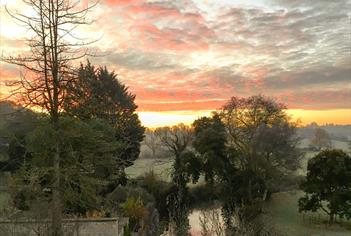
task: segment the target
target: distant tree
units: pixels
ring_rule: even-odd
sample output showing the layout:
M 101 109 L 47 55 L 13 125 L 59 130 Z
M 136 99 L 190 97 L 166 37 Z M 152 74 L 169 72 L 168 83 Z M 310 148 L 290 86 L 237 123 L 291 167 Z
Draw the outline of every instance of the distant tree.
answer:
M 306 126 L 306 127 L 310 128 L 315 129 L 319 128 L 318 124 L 315 122 L 311 122 L 311 123 Z
M 173 187 L 167 198 L 168 200 L 168 206 L 170 214 L 170 219 L 175 235 L 180 236 L 188 235 L 189 228 L 188 213 L 189 215 L 188 200 L 188 193 L 187 184 L 191 179 L 194 183 L 198 180 L 200 173 L 201 165 L 194 153 L 188 150 L 188 148 L 191 144 L 193 135 L 191 127 L 182 124 L 179 125 L 168 127 L 157 128 L 155 132 L 159 138 L 161 145 L 167 148 L 174 155 L 175 159 L 173 164 L 172 177 Z
M 319 152 L 322 148 L 331 148 L 332 145 L 330 136 L 329 135 L 324 129 L 320 128 L 316 128 L 314 134 L 314 135 L 311 140 L 310 143 L 311 146 L 316 148 Z
M 254 179 L 259 178 L 263 180 L 264 188 L 268 189 L 267 183 L 279 178 L 278 176 L 289 171 L 296 170 L 299 165 L 301 154 L 298 148 L 298 139 L 296 133 L 296 124 L 291 122 L 285 111 L 285 105 L 277 102 L 270 98 L 259 95 L 246 98 L 242 98 L 232 97 L 224 106 L 220 113 L 221 119 L 225 126 L 228 135 L 227 144 L 230 148 L 238 152 L 238 169 L 247 173 L 248 183 L 246 195 L 250 202 L 254 201 L 254 196 L 258 194 L 254 192 Z M 260 198 L 264 198 L 266 191 L 263 191 Z
M 190 146 L 192 141 L 193 135 L 191 127 L 187 126 L 183 124 L 179 124 L 171 127 L 162 127 L 158 128 L 155 130 L 155 134 L 158 138 L 160 141 L 160 145 L 166 148 L 174 155 L 176 159 L 179 158 L 182 153 L 186 151 L 189 146 Z
M 134 160 L 138 158 L 140 151 L 140 143 L 144 137 L 144 128 L 141 123 L 136 112 L 137 106 L 134 101 L 136 96 L 129 92 L 127 87 L 118 80 L 117 76 L 114 72 L 110 72 L 105 68 L 100 67 L 96 68 L 88 62 L 86 65 L 81 64 L 77 76 L 68 87 L 64 105 L 65 110 L 68 114 L 83 120 L 95 119 L 96 118 L 106 120 L 115 130 L 114 138 L 120 143 L 123 143 L 122 148 L 115 155 L 120 162 L 118 165 L 122 173 L 124 173 L 124 167 L 132 165 Z
M 150 149 L 152 153 L 152 157 L 155 158 L 156 158 L 156 153 L 159 147 L 160 143 L 158 137 L 155 132 L 155 130 L 150 129 L 146 129 L 145 134 L 144 140 L 144 144 Z
M 310 159 L 308 163 L 306 181 L 301 184 L 301 189 L 305 192 L 305 196 L 299 199 L 299 211 L 310 211 L 314 212 L 318 210 L 321 210 L 328 214 L 330 223 L 334 223 L 336 215 L 342 218 L 351 219 L 351 157 L 341 150 L 334 149 L 332 150 L 324 150 L 311 159 Z

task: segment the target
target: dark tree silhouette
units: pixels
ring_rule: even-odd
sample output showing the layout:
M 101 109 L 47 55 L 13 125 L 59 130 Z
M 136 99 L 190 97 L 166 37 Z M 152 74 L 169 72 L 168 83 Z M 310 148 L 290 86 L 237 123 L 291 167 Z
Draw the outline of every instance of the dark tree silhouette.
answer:
M 71 65 L 72 61 L 83 57 L 87 55 L 87 51 L 83 47 L 93 42 L 81 40 L 74 34 L 74 30 L 79 26 L 91 23 L 87 18 L 87 14 L 94 5 L 87 8 L 79 9 L 80 1 L 58 0 L 23 0 L 24 4 L 31 9 L 31 14 L 14 13 L 6 8 L 7 12 L 18 22 L 32 32 L 32 37 L 25 39 L 30 49 L 29 53 L 17 56 L 8 56 L 2 57 L 2 61 L 23 67 L 25 74 L 21 78 L 21 80 L 14 83 L 15 88 L 13 94 L 19 95 L 16 97 L 23 105 L 40 108 L 50 115 L 50 119 L 53 125 L 57 126 L 64 99 L 66 94 L 66 87 L 71 82 L 73 71 Z M 53 191 L 52 209 L 53 231 L 54 236 L 62 236 L 62 213 L 60 185 L 61 172 L 60 163 L 60 147 L 58 143 L 55 147 L 56 152 L 53 156 L 53 167 L 55 174 L 52 187 Z
M 17 170 L 24 164 L 31 159 L 30 155 L 26 151 L 25 144 L 25 136 L 30 132 L 34 130 L 39 124 L 40 120 L 39 118 L 40 116 L 31 110 L 20 107 L 10 102 L 0 102 L 0 117 L 1 121 L 0 130 L 0 156 L 2 156 L 0 163 L 0 171 L 8 171 L 13 173 Z
M 248 176 L 248 182 L 247 195 L 251 202 L 254 200 L 253 186 L 250 176 L 256 176 L 264 180 L 265 185 L 270 181 L 274 180 L 281 174 L 291 171 L 296 170 L 299 164 L 301 153 L 297 147 L 299 140 L 296 134 L 296 124 L 291 122 L 285 111 L 285 105 L 277 102 L 270 98 L 259 95 L 246 98 L 231 98 L 223 108 L 220 114 L 227 131 L 228 137 L 228 145 L 239 152 L 239 169 L 244 170 L 249 173 L 254 173 Z M 260 197 L 264 198 L 265 194 Z
M 117 79 L 117 75 L 113 72 L 109 72 L 106 68 L 96 68 L 88 62 L 86 65 L 81 65 L 78 71 L 78 75 L 67 88 L 67 95 L 65 99 L 64 108 L 67 113 L 80 119 L 85 120 L 97 118 L 105 120 L 115 129 L 115 137 L 123 146 L 115 156 L 121 161 L 119 168 L 121 168 L 132 165 L 133 161 L 138 158 L 140 151 L 140 143 L 144 137 L 144 128 L 141 124 L 136 112 L 137 106 L 134 101 L 136 96 L 128 91 L 128 87 L 123 84 Z
M 322 151 L 314 157 L 310 159 L 308 163 L 306 180 L 301 185 L 301 189 L 305 192 L 305 196 L 299 199 L 299 211 L 310 211 L 314 212 L 318 210 L 322 210 L 329 215 L 330 224 L 334 222 L 336 216 L 349 219 L 351 218 L 351 157 L 341 150 L 334 149 L 332 150 L 326 150 Z
M 222 175 L 224 165 L 229 164 L 226 155 L 226 143 L 227 137 L 225 127 L 217 113 L 214 113 L 212 117 L 203 117 L 198 119 L 194 121 L 193 125 L 194 129 L 194 135 L 193 146 L 200 155 L 201 161 L 203 163 L 202 170 L 205 175 L 205 181 L 213 183 L 215 176 Z
M 188 217 L 189 213 L 188 204 L 188 193 L 187 184 L 191 179 L 194 183 L 198 180 L 201 168 L 200 163 L 193 152 L 189 151 L 188 149 L 192 141 L 193 135 L 191 127 L 181 124 L 180 124 L 175 126 L 158 128 L 155 131 L 156 136 L 160 139 L 160 144 L 169 150 L 173 154 L 175 159 L 173 164 L 172 175 L 172 181 L 174 185 L 172 188 L 170 193 L 167 198 L 170 216 L 170 220 L 173 225 L 172 230 L 174 230 L 175 235 L 180 236 L 188 235 L 189 225 Z

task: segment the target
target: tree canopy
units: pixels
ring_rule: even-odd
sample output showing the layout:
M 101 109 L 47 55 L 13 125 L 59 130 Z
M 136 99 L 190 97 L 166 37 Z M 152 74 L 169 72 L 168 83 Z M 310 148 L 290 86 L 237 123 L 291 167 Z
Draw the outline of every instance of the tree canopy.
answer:
M 198 152 L 202 163 L 202 172 L 204 173 L 206 181 L 212 182 L 216 175 L 223 171 L 223 166 L 227 164 L 226 161 L 226 143 L 227 137 L 225 128 L 218 114 L 214 113 L 212 117 L 203 117 L 198 119 L 194 121 L 193 125 L 194 129 L 194 136 L 193 145 L 194 149 Z
M 26 137 L 26 150 L 31 154 L 32 159 L 25 164 L 15 175 L 13 183 L 13 193 L 15 201 L 20 209 L 29 209 L 32 202 L 37 200 L 50 202 L 56 176 L 53 171 L 52 164 L 56 146 L 60 146 L 61 165 L 60 172 L 61 181 L 59 186 L 64 206 L 64 212 L 68 213 L 85 214 L 88 210 L 99 209 L 100 205 L 98 194 L 101 187 L 108 183 L 108 179 L 113 177 L 116 172 L 117 162 L 114 157 L 114 153 L 121 148 L 121 144 L 115 141 L 113 136 L 114 130 L 106 123 L 100 120 L 91 120 L 84 122 L 77 119 L 68 117 L 66 118 L 61 118 L 58 124 L 59 128 L 55 127 L 49 122 L 45 122 L 39 126 Z
M 298 168 L 301 154 L 298 148 L 299 139 L 296 133 L 296 123 L 290 121 L 289 117 L 285 111 L 285 105 L 277 102 L 270 98 L 259 95 L 246 98 L 242 98 L 232 97 L 223 107 L 220 113 L 221 117 L 226 129 L 228 146 L 239 152 L 239 169 L 248 171 L 265 180 L 266 184 L 268 180 L 274 180 L 278 174 L 282 175 L 288 171 L 293 171 Z M 250 190 L 247 195 L 251 198 Z
M 123 161 L 122 165 L 127 166 L 131 165 L 134 160 L 138 157 L 140 150 L 140 143 L 143 139 L 144 135 L 144 128 L 141 124 L 136 112 L 137 106 L 134 101 L 136 96 L 128 91 L 128 87 L 121 83 L 114 72 L 110 72 L 105 68 L 100 67 L 96 68 L 88 62 L 85 66 L 82 63 L 78 71 L 78 76 L 70 85 L 67 89 L 67 94 L 64 107 L 66 112 L 70 115 L 84 120 L 97 118 L 106 120 L 115 130 L 115 138 L 120 142 L 124 143 L 124 150 L 117 154 L 119 159 Z
M 296 134 L 296 124 L 291 122 L 285 111 L 285 106 L 270 98 L 259 95 L 246 98 L 232 98 L 225 104 L 221 110 L 209 117 L 198 118 L 193 124 L 194 128 L 194 137 L 193 146 L 201 161 L 201 166 L 207 182 L 219 184 L 221 190 L 222 212 L 226 225 L 229 234 L 240 230 L 239 222 L 252 222 L 260 212 L 259 203 L 266 198 L 277 179 L 298 168 L 301 153 L 297 147 L 299 140 Z M 233 220 L 234 215 L 239 218 Z
M 351 157 L 341 150 L 334 149 L 324 150 L 308 161 L 306 180 L 301 185 L 301 189 L 305 192 L 305 196 L 299 199 L 299 211 L 310 211 L 314 212 L 318 210 L 321 210 L 328 214 L 330 218 L 330 222 L 334 221 L 336 216 L 349 219 L 351 218 Z
M 30 155 L 26 154 L 25 143 L 25 138 L 27 134 L 35 129 L 39 125 L 40 119 L 40 115 L 28 109 L 23 108 L 14 104 L 10 102 L 0 102 L 0 118 L 1 122 L 0 127 L 0 171 L 8 171 L 13 172 L 20 168 L 26 161 L 26 159 L 30 159 Z

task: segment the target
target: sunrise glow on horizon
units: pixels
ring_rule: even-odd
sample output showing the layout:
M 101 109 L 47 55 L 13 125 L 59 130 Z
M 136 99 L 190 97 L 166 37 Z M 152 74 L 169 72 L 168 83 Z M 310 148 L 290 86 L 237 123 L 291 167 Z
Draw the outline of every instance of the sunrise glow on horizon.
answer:
M 299 121 L 299 125 L 307 125 L 315 121 L 318 125 L 323 125 L 333 123 L 333 124 L 346 125 L 351 124 L 351 109 L 316 110 L 288 109 L 287 114 L 291 117 L 293 121 Z M 212 110 L 205 110 L 203 111 L 182 111 L 160 112 L 138 112 L 139 117 L 142 123 L 146 127 L 151 128 L 155 128 L 163 126 L 170 126 L 182 123 L 188 125 L 190 125 L 198 118 L 211 115 Z
M 341 124 L 351 124 L 351 41 L 350 12 L 351 2 L 346 0 L 334 1 L 243 0 L 192 0 L 178 1 L 166 0 L 162 1 L 146 0 L 103 0 L 92 10 L 91 16 L 97 20 L 93 25 L 78 30 L 81 37 L 102 38 L 90 47 L 103 56 L 88 58 L 94 65 L 103 66 L 116 72 L 120 81 L 128 86 L 131 93 L 135 94 L 139 117 L 144 126 L 155 127 L 180 123 L 190 124 L 199 117 L 211 115 L 211 111 L 218 109 L 232 96 L 245 97 L 260 94 L 274 98 L 292 108 L 287 111 L 295 120 L 300 119 L 302 124 L 316 122 L 321 125 L 328 123 Z M 5 5 L 10 9 L 22 10 L 28 14 L 27 7 L 17 0 L 1 1 L 0 42 L 1 52 L 7 55 L 16 54 L 29 50 L 22 39 L 28 35 L 28 30 L 21 28 L 5 13 Z M 0 62 L 0 85 L 2 98 L 10 93 L 7 83 L 18 79 L 20 72 L 18 67 Z M 83 0 L 80 8 L 88 5 L 93 1 Z

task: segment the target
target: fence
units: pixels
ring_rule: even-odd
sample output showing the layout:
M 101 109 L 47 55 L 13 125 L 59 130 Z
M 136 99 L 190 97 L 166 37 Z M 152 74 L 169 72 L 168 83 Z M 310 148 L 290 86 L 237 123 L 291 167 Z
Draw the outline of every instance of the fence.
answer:
M 63 220 L 63 230 L 65 236 L 123 236 L 124 232 L 123 231 L 124 226 L 128 223 L 128 218 L 95 218 L 93 219 L 67 219 Z M 38 221 L 28 220 L 19 220 L 15 221 L 0 221 L 0 235 L 5 236 L 45 236 L 50 234 L 51 221 L 47 220 Z

